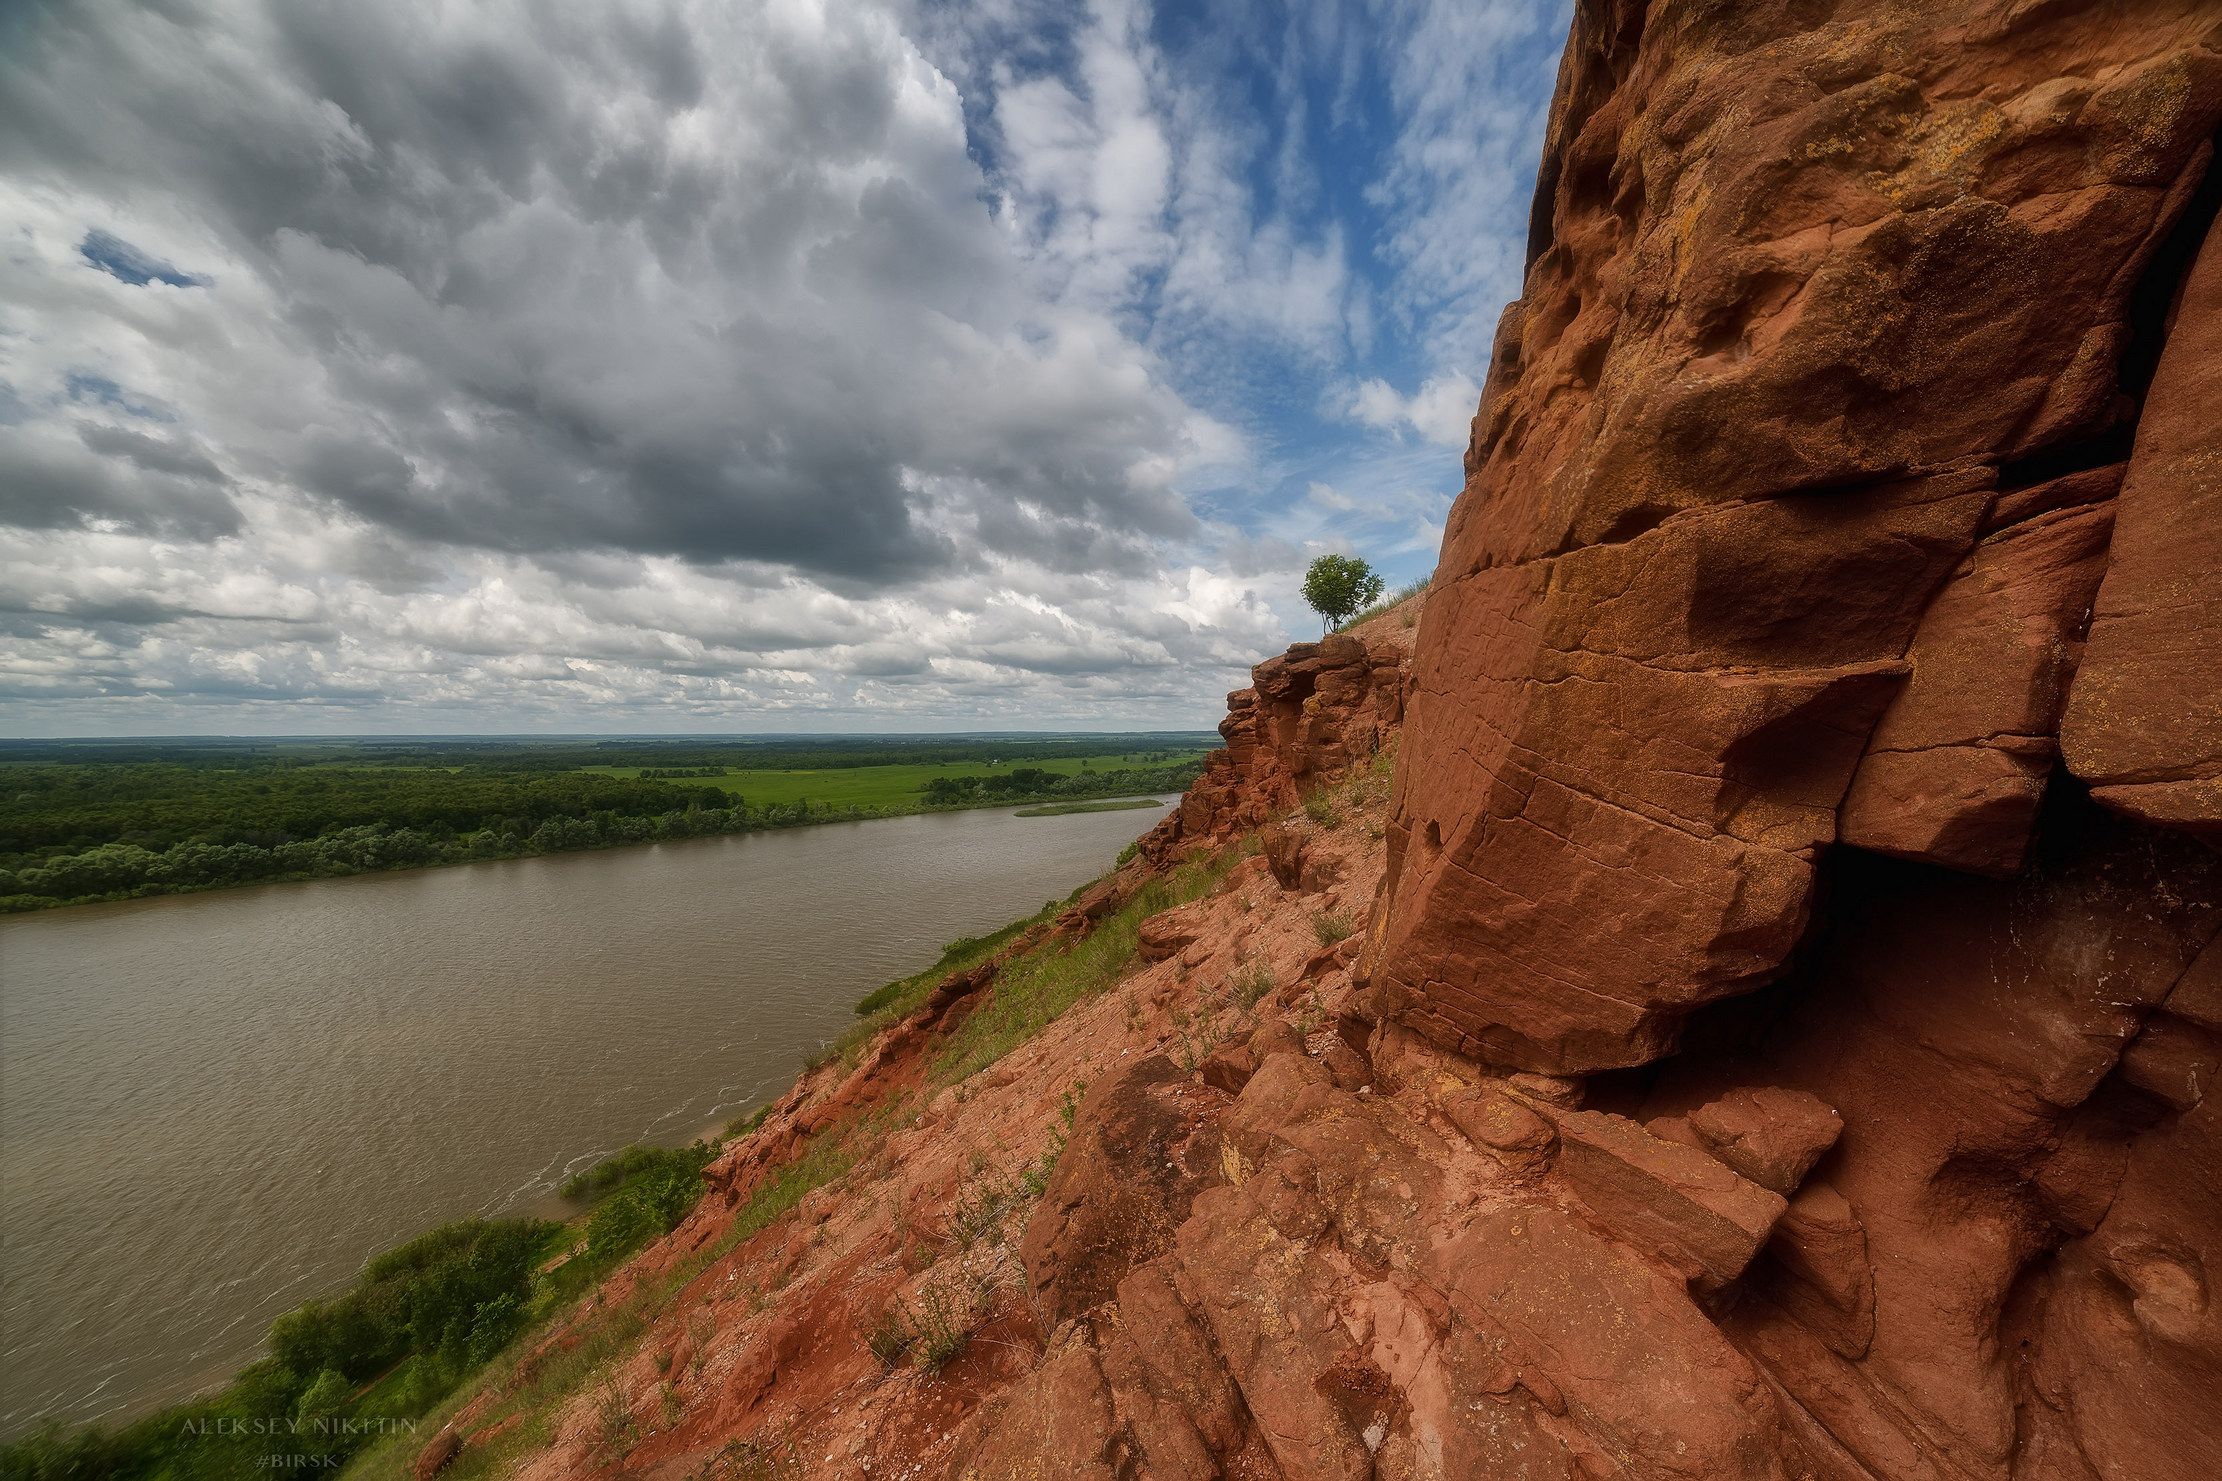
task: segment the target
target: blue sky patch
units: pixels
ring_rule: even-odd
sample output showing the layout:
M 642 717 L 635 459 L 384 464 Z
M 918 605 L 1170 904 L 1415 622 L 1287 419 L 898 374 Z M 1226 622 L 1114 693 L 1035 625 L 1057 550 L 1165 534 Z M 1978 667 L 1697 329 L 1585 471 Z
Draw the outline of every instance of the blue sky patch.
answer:
M 95 229 L 88 231 L 78 248 L 79 255 L 89 264 L 128 284 L 141 287 L 156 282 L 180 288 L 209 286 L 210 278 L 188 273 L 143 251 L 132 244 L 106 231 Z

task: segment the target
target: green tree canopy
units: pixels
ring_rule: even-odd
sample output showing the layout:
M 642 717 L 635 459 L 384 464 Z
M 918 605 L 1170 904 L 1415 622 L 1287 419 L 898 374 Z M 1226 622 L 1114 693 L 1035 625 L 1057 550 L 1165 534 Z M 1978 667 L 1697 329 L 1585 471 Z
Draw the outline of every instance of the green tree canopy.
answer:
M 1318 558 L 1309 566 L 1302 588 L 1302 595 L 1309 605 L 1322 615 L 1326 628 L 1338 626 L 1354 613 L 1378 600 L 1383 595 L 1384 581 L 1363 558 L 1329 553 Z

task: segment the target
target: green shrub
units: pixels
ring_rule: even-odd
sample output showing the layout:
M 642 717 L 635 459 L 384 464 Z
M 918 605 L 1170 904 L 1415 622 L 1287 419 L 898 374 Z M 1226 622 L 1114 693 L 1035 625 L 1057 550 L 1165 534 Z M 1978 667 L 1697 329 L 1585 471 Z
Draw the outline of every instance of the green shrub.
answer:
M 677 1160 L 688 1158 L 707 1144 L 697 1143 L 690 1149 L 670 1149 L 641 1144 L 626 1147 L 567 1179 L 559 1188 L 563 1197 L 574 1200 L 593 1198 L 659 1170 Z M 704 1155 L 696 1164 L 697 1168 L 708 1161 Z
M 1330 828 L 1337 826 L 1341 820 L 1340 813 L 1332 796 L 1322 788 L 1313 792 L 1304 799 L 1303 809 L 1307 817 L 1316 824 Z
M 465 1361 L 472 1368 L 482 1366 L 505 1348 L 523 1329 L 527 1316 L 526 1303 L 514 1293 L 506 1292 L 476 1308 L 468 1335 Z
M 945 1287 L 935 1282 L 922 1290 L 913 1323 L 917 1366 L 929 1373 L 937 1373 L 966 1346 L 970 1335 L 969 1324 L 962 1320 L 957 1303 Z
M 289 1373 L 306 1376 L 333 1369 L 355 1383 L 366 1382 L 412 1352 L 433 1354 L 456 1332 L 458 1347 L 481 1305 L 507 1293 L 522 1299 L 529 1291 L 532 1271 L 552 1225 L 536 1220 L 463 1220 L 440 1227 L 370 1260 L 354 1288 L 329 1302 L 308 1302 L 274 1321 L 268 1337 L 273 1360 Z
M 314 1434 L 327 1426 L 344 1410 L 353 1397 L 353 1387 L 337 1370 L 325 1369 L 304 1391 L 295 1406 L 294 1417 L 304 1429 Z
M 750 1112 L 738 1116 L 727 1122 L 722 1133 L 724 1140 L 731 1141 L 750 1134 L 760 1128 L 771 1112 L 772 1106 L 768 1103 Z
M 890 1303 L 868 1329 L 866 1338 L 868 1348 L 884 1368 L 892 1368 L 910 1350 L 917 1338 L 907 1305 L 898 1298 Z
M 1236 997 L 1243 1007 L 1252 1007 L 1274 989 L 1276 982 L 1271 967 L 1263 956 L 1252 953 L 1233 983 Z
M 1316 914 L 1311 921 L 1315 935 L 1321 945 L 1331 945 L 1341 942 L 1354 934 L 1355 924 L 1347 913 L 1331 910 Z
M 628 1402 L 614 1375 L 604 1375 L 596 1395 L 596 1410 L 600 1445 L 604 1450 L 620 1455 L 632 1448 L 640 1436 Z
M 608 1199 L 597 1208 L 590 1220 L 585 1255 L 597 1267 L 608 1265 L 661 1232 L 655 1212 L 645 1199 L 628 1189 Z

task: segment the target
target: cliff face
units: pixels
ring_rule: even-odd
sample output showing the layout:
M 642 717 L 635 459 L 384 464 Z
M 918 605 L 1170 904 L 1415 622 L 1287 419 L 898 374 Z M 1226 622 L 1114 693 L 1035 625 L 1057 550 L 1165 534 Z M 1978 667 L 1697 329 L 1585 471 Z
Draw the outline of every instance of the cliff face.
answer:
M 2217 1464 L 2207 1424 L 2222 1388 L 2222 1115 L 2206 1097 L 2222 1042 L 2222 874 L 2209 847 L 2222 819 L 2222 267 L 2212 141 L 2222 109 L 2222 13 L 2205 4 L 1682 5 L 1585 4 L 1560 75 L 1523 299 L 1506 312 L 1419 646 L 1383 895 L 1366 956 L 1391 1028 L 1500 1069 L 1600 1073 L 1599 1095 L 1673 1140 L 1720 1097 L 1791 1089 L 1839 1114 L 1842 1140 L 1794 1195 L 1754 1271 L 1691 1306 L 1708 1353 L 1774 1414 L 1749 1426 L 1781 1465 L 1850 1476 L 2195 1476 Z
M 1419 605 L 1261 665 L 1221 727 L 1229 746 L 1131 864 L 988 963 L 953 976 L 857 1057 L 812 1071 L 717 1168 L 704 1206 L 454 1426 L 472 1444 L 513 1446 L 535 1368 L 633 1321 L 599 1388 L 554 1410 L 525 1474 L 2089 1481 L 2211 1478 L 2222 1335 L 2222 856 L 2222 171 L 2222 12 L 2193 0 L 1589 4 L 1580 6 L 1551 119 L 1524 297 L 1506 313 L 1435 584 Z M 1043 967 L 1128 943 L 1134 963 L 973 1074 L 949 1068 L 971 1025 L 1022 1011 Z M 1149 915 L 1182 878 L 1197 898 Z
M 1423 635 L 1378 961 L 1408 998 L 1402 1016 L 1446 1044 L 1502 1062 L 1589 1072 L 1655 1060 L 1694 1008 L 1774 979 L 1807 927 L 1821 852 L 1839 842 L 1957 868 L 2008 875 L 2020 868 L 2060 746 L 2108 804 L 2159 822 L 2222 823 L 2221 629 L 2212 579 L 2215 261 L 2197 261 L 2214 202 L 2208 167 L 2222 90 L 2211 5 L 1585 6 L 1565 61 L 1536 208 L 1527 294 L 1506 312 Z M 2087 663 L 2076 663 L 2096 588 L 2099 606 Z

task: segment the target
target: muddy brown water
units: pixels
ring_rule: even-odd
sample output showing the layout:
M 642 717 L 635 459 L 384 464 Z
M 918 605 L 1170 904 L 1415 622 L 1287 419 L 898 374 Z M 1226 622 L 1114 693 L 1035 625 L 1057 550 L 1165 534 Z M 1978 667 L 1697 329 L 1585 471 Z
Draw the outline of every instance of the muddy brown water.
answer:
M 258 1354 L 269 1320 L 302 1300 L 343 1289 L 366 1257 L 450 1218 L 549 1210 L 566 1175 L 635 1140 L 679 1144 L 784 1090 L 805 1054 L 853 1022 L 852 1004 L 875 985 L 929 966 L 946 940 L 993 929 L 1098 875 L 1162 808 L 1020 819 L 1005 811 L 951 813 L 69 909 L 0 920 L 0 1430 L 130 1416 L 218 1381 Z

